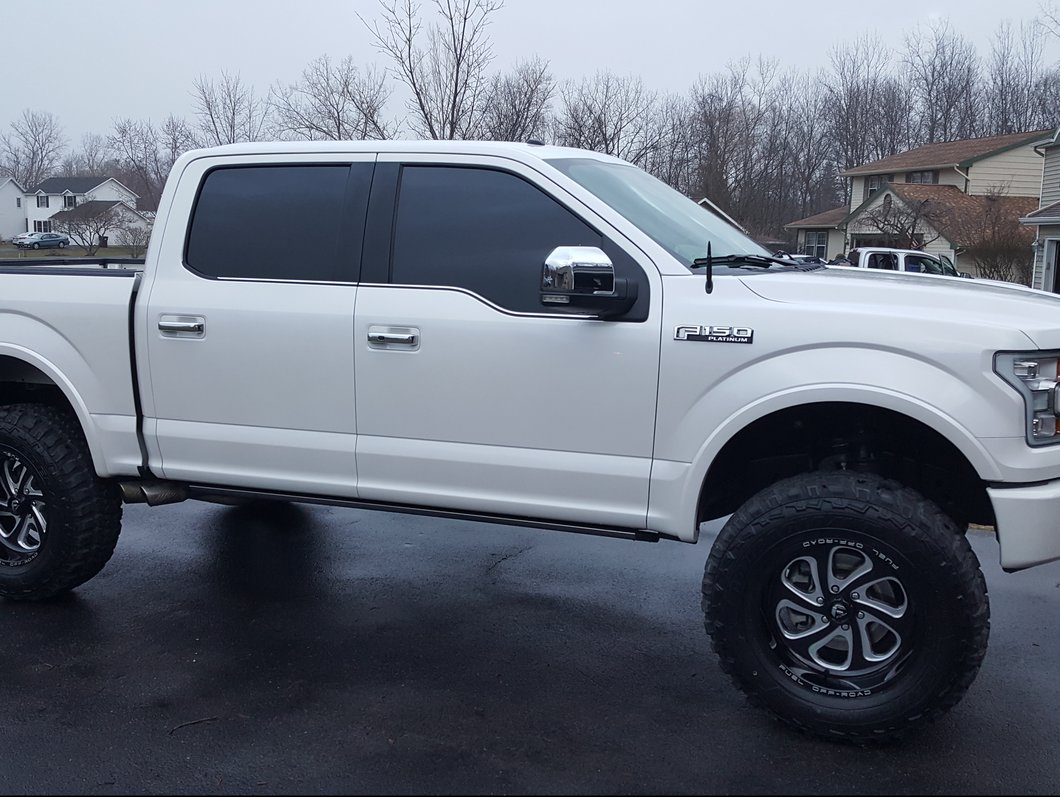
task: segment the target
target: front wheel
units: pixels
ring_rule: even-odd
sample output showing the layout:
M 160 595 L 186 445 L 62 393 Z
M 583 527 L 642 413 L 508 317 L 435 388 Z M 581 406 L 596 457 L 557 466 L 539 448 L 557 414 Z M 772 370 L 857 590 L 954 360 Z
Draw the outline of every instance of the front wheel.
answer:
M 61 249 L 65 248 L 66 244 L 63 242 L 59 242 L 58 244 L 58 248 Z
M 869 474 L 824 471 L 790 478 L 761 491 L 736 512 L 723 528 L 709 555 L 703 585 L 704 620 L 722 667 L 755 704 L 762 705 L 787 724 L 822 737 L 859 742 L 891 740 L 953 708 L 973 681 L 985 654 L 989 628 L 989 607 L 985 583 L 973 550 L 948 516 L 913 490 Z
M 119 535 L 122 510 L 120 492 L 117 485 L 96 476 L 84 437 L 73 418 L 67 413 L 46 405 L 0 405 L 0 597 L 19 600 L 40 600 L 77 587 L 98 573 L 110 558 Z

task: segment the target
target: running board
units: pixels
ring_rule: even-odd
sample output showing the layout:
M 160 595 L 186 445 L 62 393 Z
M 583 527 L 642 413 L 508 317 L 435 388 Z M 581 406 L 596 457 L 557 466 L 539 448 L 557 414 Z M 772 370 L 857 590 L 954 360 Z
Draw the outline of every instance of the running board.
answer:
M 277 500 L 316 504 L 454 519 L 518 526 L 647 542 L 657 542 L 662 538 L 679 540 L 655 531 L 585 525 L 521 517 L 441 509 L 430 507 L 361 500 L 313 496 L 274 492 L 264 492 L 241 488 L 222 488 L 195 484 L 186 486 L 186 497 L 195 500 L 240 499 L 249 500 Z

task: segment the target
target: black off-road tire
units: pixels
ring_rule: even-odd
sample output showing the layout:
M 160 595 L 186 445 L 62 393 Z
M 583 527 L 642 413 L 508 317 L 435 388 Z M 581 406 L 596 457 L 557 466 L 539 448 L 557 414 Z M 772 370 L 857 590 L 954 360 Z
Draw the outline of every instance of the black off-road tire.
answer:
M 826 739 L 859 743 L 891 741 L 952 709 L 973 682 L 985 654 L 989 630 L 989 605 L 985 581 L 965 535 L 937 506 L 913 490 L 875 475 L 846 472 L 817 472 L 786 479 L 757 493 L 728 520 L 710 552 L 703 582 L 704 621 L 722 668 L 754 704 L 765 708 L 792 727 Z
M 35 491 L 40 493 L 40 509 L 47 524 L 37 549 L 20 555 L 9 548 L 0 548 L 0 597 L 16 600 L 43 600 L 75 588 L 99 573 L 112 555 L 120 532 L 122 509 L 121 493 L 117 484 L 97 477 L 81 429 L 70 413 L 45 405 L 23 404 L 0 406 L 0 470 L 7 464 L 18 472 L 32 474 Z M 10 489 L 0 484 L 0 493 L 7 499 Z

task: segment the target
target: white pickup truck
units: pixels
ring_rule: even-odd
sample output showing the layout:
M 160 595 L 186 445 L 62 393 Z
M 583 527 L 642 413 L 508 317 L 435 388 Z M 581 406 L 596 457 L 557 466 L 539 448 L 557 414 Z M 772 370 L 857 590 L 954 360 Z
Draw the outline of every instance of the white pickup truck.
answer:
M 990 614 L 984 579 L 964 533 L 970 523 L 996 526 L 1002 567 L 1012 571 L 1060 558 L 1059 298 L 1025 288 L 797 264 L 777 259 L 693 202 L 626 162 L 585 151 L 506 143 L 338 142 L 242 145 L 190 152 L 177 162 L 166 186 L 143 269 L 4 264 L 0 282 L 0 596 L 39 600 L 76 587 L 102 570 L 118 540 L 123 501 L 236 500 L 261 497 L 470 518 L 648 541 L 696 542 L 703 522 L 731 515 L 709 551 L 702 588 L 705 624 L 723 668 L 746 694 L 792 726 L 829 738 L 865 741 L 891 739 L 953 707 L 972 683 L 986 650 Z
M 878 270 L 895 271 L 943 276 L 971 278 L 972 274 L 965 272 L 958 272 L 949 260 L 937 255 L 918 250 L 876 247 L 852 249 L 847 256 L 850 266 Z

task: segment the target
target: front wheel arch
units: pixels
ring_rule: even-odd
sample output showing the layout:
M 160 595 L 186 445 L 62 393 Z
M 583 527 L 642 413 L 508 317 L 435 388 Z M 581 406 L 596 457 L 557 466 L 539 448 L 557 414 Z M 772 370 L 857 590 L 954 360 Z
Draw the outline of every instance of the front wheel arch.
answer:
M 950 515 L 963 532 L 969 522 L 991 525 L 995 522 L 987 486 L 965 454 L 941 433 L 921 421 L 891 409 L 854 402 L 816 402 L 781 409 L 753 421 L 730 438 L 713 458 L 701 485 L 696 514 L 696 524 L 731 514 L 759 491 L 784 478 L 817 470 L 829 470 L 871 473 L 914 487 Z

